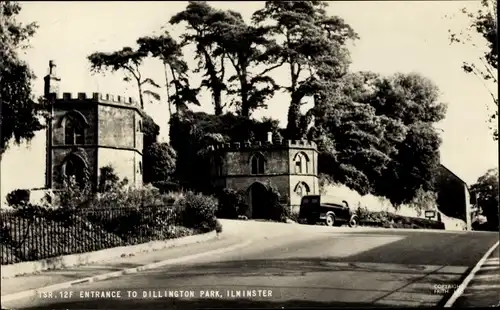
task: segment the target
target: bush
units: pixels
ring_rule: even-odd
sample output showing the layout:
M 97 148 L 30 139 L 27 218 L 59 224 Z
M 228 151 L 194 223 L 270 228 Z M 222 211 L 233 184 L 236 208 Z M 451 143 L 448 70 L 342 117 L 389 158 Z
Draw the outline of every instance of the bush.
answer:
M 384 211 L 373 212 L 368 210 L 366 207 L 362 207 L 359 205 L 355 212 L 359 219 L 360 226 L 372 226 L 388 228 L 397 228 L 420 229 L 422 228 L 427 229 L 444 229 L 444 223 L 426 219 L 410 217 L 407 217 Z
M 74 177 L 71 177 L 63 180 L 63 189 L 57 192 L 57 198 L 54 203 L 59 206 L 65 208 L 69 210 L 73 210 L 77 208 L 85 206 L 92 199 L 93 195 L 91 185 L 87 178 L 82 183 L 78 183 Z
M 176 203 L 177 207 L 177 212 L 178 218 L 181 224 L 186 227 L 195 229 L 201 232 L 208 232 L 214 230 L 216 227 L 216 213 L 218 205 L 217 199 L 213 197 L 200 194 L 196 194 L 192 192 L 187 192 L 185 196 Z
M 290 219 L 295 222 L 298 222 L 299 220 L 299 213 L 297 212 L 290 212 L 289 219 Z
M 223 227 L 219 220 L 216 220 L 216 225 L 215 230 L 217 233 L 221 233 L 223 231 Z
M 168 181 L 163 181 L 153 182 L 152 185 L 157 188 L 160 192 L 160 193 L 179 192 L 181 188 L 180 189 L 180 185 L 176 182 L 166 180 Z
M 26 189 L 16 189 L 12 191 L 6 196 L 7 204 L 12 207 L 17 206 L 23 205 L 29 203 L 30 199 L 30 191 Z
M 286 197 L 282 197 L 276 187 L 273 184 L 269 183 L 267 184 L 268 190 L 266 196 L 266 201 L 269 201 L 270 219 L 275 221 L 286 222 L 287 219 L 290 218 L 291 212 L 286 200 Z
M 34 260 L 121 246 L 137 244 L 157 240 L 171 239 L 214 230 L 221 232 L 223 227 L 216 219 L 217 200 L 200 194 L 186 193 L 174 193 L 160 194 L 158 189 L 151 186 L 140 188 L 128 188 L 121 181 L 118 186 L 110 187 L 108 191 L 95 195 L 86 195 L 85 188 L 67 186 L 57 194 L 66 204 L 36 205 L 28 203 L 9 212 L 4 212 L 0 218 L 0 240 L 2 244 L 2 264 Z M 67 204 L 72 201 L 77 202 L 76 206 Z
M 368 221 L 370 218 L 371 213 L 370 213 L 366 207 L 361 207 L 361 204 L 358 203 L 358 207 L 355 212 L 360 222 L 361 221 Z
M 216 215 L 219 218 L 237 219 L 240 216 L 250 216 L 249 211 L 250 211 L 248 205 L 246 201 L 246 194 L 242 191 L 238 191 L 229 188 L 225 188 L 218 193 L 218 207 Z
M 111 165 L 107 165 L 109 166 L 101 167 L 100 169 L 99 182 L 98 191 L 101 193 L 107 192 L 115 189 L 120 186 L 120 180 L 116 173 L 114 169 Z

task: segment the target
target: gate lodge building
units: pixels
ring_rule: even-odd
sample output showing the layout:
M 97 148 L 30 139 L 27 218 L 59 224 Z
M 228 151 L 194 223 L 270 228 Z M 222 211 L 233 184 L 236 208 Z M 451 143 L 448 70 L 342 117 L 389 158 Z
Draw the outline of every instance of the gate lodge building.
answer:
M 316 143 L 304 140 L 292 141 L 288 140 L 282 141 L 273 141 L 271 132 L 266 142 L 261 142 L 227 143 L 214 146 L 212 166 L 212 175 L 215 187 L 229 188 L 247 192 L 248 203 L 253 213 L 251 217 L 260 218 L 259 206 L 265 204 L 262 200 L 263 194 L 266 189 L 266 183 L 270 182 L 277 188 L 281 196 L 287 198 L 287 203 L 297 212 L 302 196 L 319 193 L 318 172 L 317 168 L 318 156 Z
M 142 186 L 142 155 L 143 149 L 142 112 L 137 102 L 130 98 L 94 93 L 90 94 L 82 93 L 75 94 L 67 93 L 59 94 L 59 79 L 55 73 L 55 64 L 51 60 L 49 74 L 44 79 L 45 85 L 44 94 L 49 103 L 49 113 L 52 119 L 47 123 L 46 152 L 46 188 L 59 189 L 62 184 L 63 176 L 75 176 L 77 180 L 83 178 L 86 173 L 93 185 L 98 185 L 100 167 L 111 165 L 121 179 L 126 178 L 130 185 Z

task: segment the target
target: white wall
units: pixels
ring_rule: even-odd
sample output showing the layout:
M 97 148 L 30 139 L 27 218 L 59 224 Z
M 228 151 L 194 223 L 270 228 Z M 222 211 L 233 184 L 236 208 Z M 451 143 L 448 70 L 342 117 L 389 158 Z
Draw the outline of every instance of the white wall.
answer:
M 362 207 L 367 207 L 368 210 L 373 211 L 388 211 L 399 215 L 413 217 L 418 217 L 417 211 L 403 204 L 397 212 L 387 199 L 370 195 L 361 196 L 360 194 L 343 185 L 337 185 L 335 186 L 329 186 L 325 188 L 325 194 L 341 197 L 348 201 L 352 207 L 357 208 L 359 201 Z M 466 223 L 459 219 L 449 217 L 438 211 L 441 215 L 441 220 L 445 225 L 445 230 L 466 230 Z M 422 212 L 420 218 L 425 218 L 424 212 Z
M 335 196 L 341 197 L 348 201 L 351 207 L 357 209 L 359 202 L 361 205 L 361 207 L 366 207 L 370 211 L 386 211 L 394 213 L 403 216 L 418 217 L 416 210 L 406 205 L 403 205 L 397 210 L 394 208 L 388 199 L 371 195 L 362 196 L 355 191 L 350 189 L 343 185 L 336 185 L 334 186 L 329 186 L 325 187 L 325 194 Z M 422 211 L 421 217 L 425 217 Z
M 1 179 L 0 188 L 1 206 L 5 207 L 5 198 L 8 193 L 15 189 L 27 189 L 45 187 L 45 177 L 46 155 L 45 150 L 46 134 L 43 130 L 36 133 L 34 139 L 29 143 L 23 143 L 19 146 L 11 144 L 3 155 L 1 164 L 0 177 Z

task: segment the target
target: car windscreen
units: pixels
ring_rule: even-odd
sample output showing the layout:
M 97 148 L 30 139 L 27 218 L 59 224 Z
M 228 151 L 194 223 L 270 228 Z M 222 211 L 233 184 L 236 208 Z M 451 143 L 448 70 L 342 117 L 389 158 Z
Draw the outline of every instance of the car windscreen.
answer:
M 318 205 L 320 201 L 320 197 L 318 196 L 304 196 L 301 201 L 301 205 L 307 206 L 314 205 Z

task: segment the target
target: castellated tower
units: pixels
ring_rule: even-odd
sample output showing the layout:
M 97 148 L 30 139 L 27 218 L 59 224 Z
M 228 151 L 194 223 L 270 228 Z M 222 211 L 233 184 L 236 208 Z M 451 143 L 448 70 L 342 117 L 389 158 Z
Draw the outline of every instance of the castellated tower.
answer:
M 142 152 L 143 148 L 142 113 L 138 103 L 131 98 L 95 93 L 90 94 L 82 93 L 75 94 L 67 93 L 60 95 L 58 85 L 60 81 L 55 72 L 55 63 L 51 60 L 49 74 L 45 78 L 45 96 L 50 104 L 49 111 L 52 117 L 47 128 L 47 155 L 46 184 L 47 188 L 59 189 L 62 185 L 63 176 L 73 175 L 78 179 L 83 177 L 85 171 L 87 171 L 93 183 L 97 185 L 101 168 L 110 164 L 121 179 L 126 178 L 130 185 L 142 186 Z
M 291 208 L 297 212 L 303 195 L 310 195 L 319 194 L 318 169 L 318 156 L 317 147 L 314 142 L 305 140 L 293 141 L 289 140 L 281 141 L 273 141 L 270 132 L 267 141 L 219 144 L 214 146 L 212 165 L 212 174 L 214 185 L 220 188 L 231 188 L 237 190 L 244 190 L 247 194 L 247 201 L 252 210 L 252 218 L 258 218 L 263 217 L 266 211 L 260 207 L 266 204 L 261 200 L 268 181 L 275 186 L 283 197 L 287 197 Z

